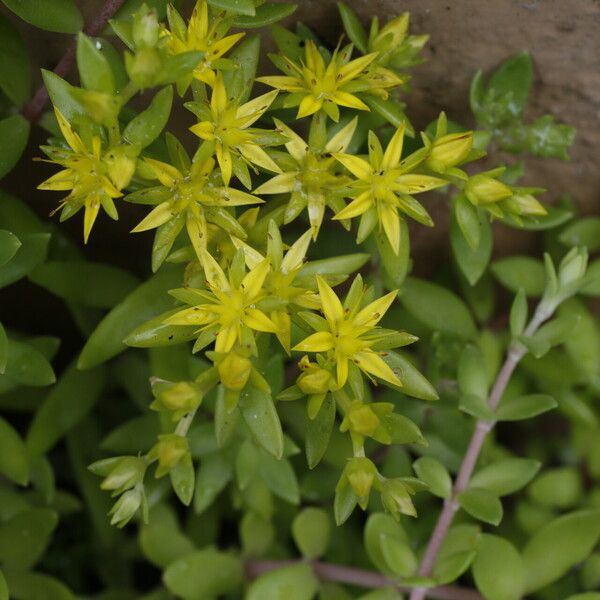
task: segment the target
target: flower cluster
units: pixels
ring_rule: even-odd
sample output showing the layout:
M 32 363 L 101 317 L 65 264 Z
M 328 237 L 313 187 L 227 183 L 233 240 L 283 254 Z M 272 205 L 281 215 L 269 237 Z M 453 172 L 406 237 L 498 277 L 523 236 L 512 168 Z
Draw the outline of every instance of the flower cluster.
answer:
M 313 245 L 351 229 L 357 217 L 356 244 L 367 244 L 377 236 L 379 258 L 387 266 L 409 258 L 402 255 L 406 217 L 429 227 L 434 223 L 418 194 L 451 188 L 477 215 L 483 210 L 497 218 L 528 219 L 545 213 L 535 196 L 537 189 L 513 187 L 502 180 L 502 168 L 468 174 L 462 167 L 482 156 L 472 131 L 457 130 L 444 115 L 418 139 L 402 114 L 399 95 L 408 78 L 404 70 L 416 63 L 427 36 L 407 35 L 408 15 L 401 16 L 380 27 L 375 19 L 368 37 L 330 50 L 279 27 L 273 31 L 280 53 L 270 57 L 282 75 L 255 76 L 259 47 L 241 33 L 230 33 L 236 16 L 204 0 L 198 0 L 188 22 L 171 6 L 165 23 L 160 23 L 155 12 L 143 5 L 130 20 L 113 22 L 113 28 L 128 47 L 123 60 L 127 80 L 118 83 L 107 57 L 82 35 L 77 52 L 82 88 L 55 79 L 51 91 L 59 130 L 64 139 L 42 148 L 50 160 L 64 169 L 40 185 L 42 189 L 70 191 L 60 204 L 62 220 L 84 208 L 84 240 L 88 239 L 100 207 L 116 220 L 115 198 L 149 208 L 132 232 L 155 230 L 151 270 L 165 269 L 165 263 L 187 262 L 180 287 L 170 290 L 176 308 L 136 330 L 138 335 L 162 340 L 193 341 L 193 353 L 204 352 L 205 368 L 195 381 L 154 381 L 153 409 L 168 417 L 155 446 L 143 457 L 122 457 L 97 464 L 92 470 L 105 478 L 102 486 L 122 496 L 113 510 L 113 521 L 122 526 L 146 501 L 142 483 L 147 467 L 157 462 L 156 477 L 169 474 L 181 500 L 190 502 L 189 487 L 182 484 L 193 466 L 187 433 L 196 412 L 205 408 L 204 398 L 218 390 L 211 408 L 220 443 L 236 437 L 236 415 L 250 403 L 263 403 L 255 415 L 272 414 L 274 390 L 265 366 L 272 351 L 299 363 L 279 400 L 305 399 L 308 422 L 327 420 L 329 434 L 338 410 L 341 431 L 351 438 L 353 454 L 340 479 L 338 494 L 355 494 L 345 506 L 366 505 L 371 487 L 380 491 L 384 505 L 393 513 L 415 514 L 409 496 L 420 488 L 418 480 L 384 479 L 365 455 L 365 443 L 420 443 L 417 426 L 410 435 L 391 403 L 373 401 L 365 391 L 365 383 L 403 389 L 403 375 L 394 367 L 397 348 L 415 342 L 415 336 L 379 325 L 397 297 L 398 280 L 386 294 L 378 277 L 355 275 L 343 302 L 335 289 L 366 263 L 370 254 L 354 254 L 309 261 Z M 189 137 L 161 134 L 169 119 L 173 96 L 172 83 L 187 110 Z M 161 86 L 146 109 L 135 115 L 126 105 L 135 94 Z M 274 88 L 250 99 L 254 82 Z

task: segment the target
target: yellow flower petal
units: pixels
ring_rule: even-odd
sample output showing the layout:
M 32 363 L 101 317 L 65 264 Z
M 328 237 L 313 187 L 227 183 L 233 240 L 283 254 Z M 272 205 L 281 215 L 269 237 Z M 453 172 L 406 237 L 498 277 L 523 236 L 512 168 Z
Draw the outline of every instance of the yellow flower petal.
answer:
M 287 193 L 293 191 L 297 179 L 299 174 L 296 170 L 291 172 L 288 172 L 277 175 L 260 186 L 256 189 L 255 189 L 253 193 L 258 194 L 274 194 Z
M 228 148 L 223 146 L 221 143 L 217 142 L 216 145 L 216 156 L 221 170 L 222 180 L 225 185 L 228 186 L 231 178 L 232 172 L 232 159 L 231 154 Z
M 372 302 L 362 309 L 352 321 L 358 326 L 366 326 L 371 327 L 377 324 L 387 311 L 397 296 L 398 291 L 395 290 Z
M 282 310 L 280 311 L 275 311 L 271 313 L 271 319 L 277 328 L 275 333 L 282 346 L 288 354 L 290 353 L 291 339 L 291 320 L 289 315 L 286 311 Z
M 278 93 L 278 90 L 273 90 L 254 99 L 240 106 L 236 112 L 236 119 L 243 121 L 242 128 L 250 127 L 257 119 L 261 117 L 270 106 L 275 99 Z
M 264 76 L 256 79 L 257 82 L 260 82 L 275 88 L 289 92 L 301 92 L 305 90 L 304 86 L 301 80 L 295 77 L 287 76 Z
M 170 325 L 179 325 L 183 326 L 196 325 L 205 325 L 214 321 L 215 319 L 215 315 L 199 306 L 195 306 L 181 310 L 164 320 L 164 323 Z
M 227 107 L 227 93 L 224 84 L 222 74 L 219 72 L 216 77 L 212 91 L 211 100 L 210 102 L 211 110 L 214 116 L 220 115 Z
M 82 154 L 87 153 L 87 149 L 80 137 L 73 129 L 61 112 L 55 107 L 55 114 L 59 127 L 64 138 L 72 149 L 76 152 Z
M 333 348 L 333 337 L 331 333 L 327 331 L 320 331 L 322 332 L 317 332 L 307 337 L 293 348 L 294 351 L 309 352 L 322 352 L 327 351 Z
M 323 100 L 315 98 L 312 94 L 309 94 L 304 97 L 300 103 L 298 110 L 297 117 L 299 119 L 313 114 L 320 110 L 323 104 Z
M 291 140 L 285 144 L 285 146 L 290 155 L 300 164 L 306 155 L 308 148 L 307 143 L 295 132 L 284 123 L 278 119 L 274 119 L 274 122 L 278 130 Z
M 44 190 L 61 191 L 65 191 L 73 189 L 75 182 L 75 173 L 70 169 L 65 169 L 53 175 L 37 186 L 37 189 Z
M 238 326 L 234 325 L 229 325 L 218 332 L 216 337 L 215 348 L 215 352 L 229 352 L 232 348 L 239 336 L 238 334 L 239 330 Z
M 284 257 L 281 264 L 281 271 L 286 274 L 287 274 L 298 268 L 302 265 L 312 237 L 312 231 L 308 230 L 289 248 Z
M 177 182 L 183 178 L 183 176 L 178 169 L 171 165 L 151 158 L 145 158 L 144 160 L 150 167 L 162 185 L 171 188 L 175 187 Z
M 231 288 L 227 279 L 223 271 L 217 262 L 207 250 L 203 248 L 200 253 L 201 255 L 201 260 L 207 281 L 212 288 L 225 292 L 230 291 Z
M 368 179 L 373 174 L 373 170 L 370 164 L 364 159 L 348 154 L 338 153 L 334 153 L 333 156 L 339 162 L 355 176 L 359 179 Z
M 335 220 L 351 219 L 364 213 L 373 205 L 373 196 L 370 190 L 361 194 L 332 218 Z
M 253 143 L 246 143 L 238 146 L 237 148 L 244 157 L 250 162 L 256 165 L 277 173 L 281 173 L 281 169 L 261 147 Z
M 156 228 L 170 220 L 174 216 L 173 207 L 171 202 L 163 202 L 154 208 L 136 227 L 131 230 L 132 233 L 136 233 L 145 231 Z
M 358 121 L 358 116 L 355 116 L 352 120 L 331 138 L 325 147 L 325 151 L 331 153 L 341 153 L 345 152 L 354 134 Z
M 263 332 L 274 333 L 277 331 L 277 326 L 260 310 L 253 308 L 247 308 L 244 313 L 243 320 L 245 325 L 254 330 Z
M 259 295 L 267 275 L 270 269 L 270 261 L 266 257 L 261 263 L 245 275 L 241 283 L 241 287 L 245 292 L 246 296 L 251 299 L 255 298 Z
M 336 367 L 337 383 L 340 388 L 344 386 L 347 380 L 348 376 L 348 359 L 343 357 L 338 357 Z
M 385 381 L 398 386 L 402 386 L 402 382 L 389 366 L 388 366 L 378 354 L 371 350 L 367 349 L 354 354 L 353 359 L 360 369 L 377 377 Z
M 386 204 L 378 205 L 378 210 L 381 224 L 395 254 L 398 256 L 400 244 L 400 218 L 395 207 L 392 207 Z
M 344 91 L 338 90 L 331 96 L 331 100 L 338 105 L 359 110 L 368 111 L 370 110 L 367 104 L 354 95 Z
M 236 249 L 243 249 L 245 261 L 247 268 L 251 270 L 258 266 L 265 258 L 262 254 L 235 236 L 231 235 L 230 238 L 232 242 Z
M 392 137 L 384 153 L 381 166 L 384 171 L 397 166 L 401 158 L 405 129 L 404 125 L 401 125 L 396 131 Z
M 84 243 L 87 243 L 93 226 L 98 214 L 100 206 L 100 200 L 98 194 L 92 194 L 85 200 L 84 227 Z
M 324 314 L 332 329 L 340 321 L 344 318 L 344 310 L 341 302 L 333 290 L 321 276 L 317 275 L 317 281 L 319 294 L 321 301 Z
M 342 85 L 353 79 L 357 76 L 377 57 L 377 53 L 375 52 L 363 56 L 349 62 L 338 70 L 338 84 Z
M 197 136 L 204 140 L 211 141 L 215 139 L 214 130 L 214 124 L 208 121 L 204 121 L 195 124 L 188 129 Z

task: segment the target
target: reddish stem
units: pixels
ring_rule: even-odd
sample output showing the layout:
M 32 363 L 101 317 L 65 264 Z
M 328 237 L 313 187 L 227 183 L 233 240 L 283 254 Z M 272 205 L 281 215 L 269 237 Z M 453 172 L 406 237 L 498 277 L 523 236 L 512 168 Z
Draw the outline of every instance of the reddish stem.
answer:
M 458 495 L 467 488 L 481 451 L 485 438 L 494 425 L 493 421 L 478 420 L 454 484 L 451 497 L 446 500 L 430 538 L 418 571 L 419 575 L 425 577 L 430 575 L 441 546 L 449 530 L 455 515 L 459 508 Z M 506 359 L 498 375 L 488 399 L 488 407 L 494 412 L 497 407 L 516 367 L 527 351 L 522 345 L 510 345 Z M 528 337 L 534 334 L 542 323 L 552 315 L 540 304 L 524 333 Z M 410 595 L 410 600 L 423 600 L 432 594 L 432 590 L 424 588 L 415 588 Z
M 350 567 L 326 563 L 318 561 L 314 561 L 310 563 L 315 574 L 320 580 L 347 584 L 359 587 L 368 588 L 394 587 L 401 592 L 410 592 L 411 588 L 400 585 L 394 580 L 376 572 Z M 431 588 L 427 591 L 432 597 L 441 600 L 483 600 L 482 596 L 476 591 L 467 588 L 445 585 Z M 284 567 L 299 564 L 300 561 L 290 560 L 258 560 L 252 559 L 245 562 L 245 570 L 247 579 L 254 579 L 264 573 Z
M 84 27 L 83 32 L 92 37 L 99 35 L 106 26 L 110 18 L 112 18 L 119 8 L 124 4 L 125 0 L 107 0 L 97 15 Z M 48 92 L 44 85 L 41 85 L 29 102 L 22 108 L 21 113 L 29 122 L 34 123 L 39 119 L 49 99 Z M 76 38 L 73 38 L 65 53 L 57 64 L 53 72 L 57 75 L 64 78 L 71 70 L 75 62 Z

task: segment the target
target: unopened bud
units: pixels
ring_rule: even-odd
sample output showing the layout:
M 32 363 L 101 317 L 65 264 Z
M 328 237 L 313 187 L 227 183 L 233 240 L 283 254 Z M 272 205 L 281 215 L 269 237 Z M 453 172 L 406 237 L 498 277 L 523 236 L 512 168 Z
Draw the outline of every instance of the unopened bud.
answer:
M 189 453 L 188 442 L 185 437 L 173 433 L 169 434 L 160 435 L 157 443 L 151 451 L 151 455 L 155 454 L 158 459 L 158 466 L 156 470 L 156 477 L 161 477 L 172 469 Z
M 322 394 L 329 392 L 334 382 L 334 379 L 329 371 L 317 366 L 311 365 L 297 378 L 297 384 L 301 391 L 307 395 Z
M 416 511 L 412 502 L 410 493 L 402 481 L 395 479 L 389 479 L 382 482 L 381 495 L 381 500 L 386 510 L 397 520 L 401 514 L 412 516 L 416 516 Z
M 142 47 L 133 55 L 127 52 L 125 55 L 125 62 L 127 73 L 133 82 L 142 89 L 152 86 L 161 72 L 162 66 L 161 56 L 157 50 L 151 47 Z
M 252 364 L 249 359 L 240 355 L 235 352 L 230 352 L 218 365 L 218 370 L 221 381 L 225 388 L 238 391 L 243 389 L 248 381 L 252 370 Z
M 126 456 L 119 459 L 102 482 L 100 487 L 105 490 L 109 490 L 122 491 L 133 487 L 143 480 L 146 468 L 146 462 L 142 457 L 130 456 Z
M 470 202 L 475 205 L 482 205 L 489 204 L 501 201 L 511 197 L 513 193 L 510 187 L 498 180 L 483 174 L 478 174 L 469 178 L 464 190 L 465 193 Z
M 160 30 L 156 11 L 149 10 L 142 13 L 139 13 L 134 16 L 132 30 L 132 36 L 136 48 L 152 48 L 157 44 Z
M 143 489 L 136 489 L 138 488 L 125 492 L 113 506 L 109 514 L 112 515 L 111 521 L 111 525 L 122 527 L 128 523 L 135 514 L 142 504 L 143 500 Z
M 339 486 L 344 479 L 349 483 L 356 495 L 362 500 L 367 500 L 377 474 L 377 468 L 372 461 L 365 457 L 356 457 L 349 460 L 345 468 Z
M 436 140 L 434 140 L 430 148 L 430 153 L 425 163 L 427 167 L 436 172 L 443 173 L 448 169 L 462 163 L 468 156 L 471 151 L 473 143 L 473 131 L 456 133 L 445 135 Z
M 177 411 L 183 411 L 188 412 L 195 409 L 201 403 L 202 396 L 199 390 L 192 384 L 188 382 L 178 382 L 160 392 L 159 398 L 162 403 L 167 409 Z

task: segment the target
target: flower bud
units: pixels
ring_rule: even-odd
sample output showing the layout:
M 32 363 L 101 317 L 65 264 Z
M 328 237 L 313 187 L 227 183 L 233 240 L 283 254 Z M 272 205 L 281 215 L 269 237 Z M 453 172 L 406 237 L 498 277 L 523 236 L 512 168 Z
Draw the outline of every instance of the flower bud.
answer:
M 381 499 L 385 509 L 397 520 L 402 513 L 413 517 L 417 514 L 411 499 L 411 495 L 403 482 L 398 479 L 389 479 L 382 482 L 381 495 Z
M 464 190 L 465 194 L 471 203 L 475 205 L 489 204 L 501 201 L 511 197 L 513 193 L 510 187 L 503 183 L 487 175 L 482 174 L 478 174 L 469 178 Z
M 121 190 L 128 186 L 135 171 L 137 160 L 137 154 L 139 151 L 139 147 L 121 145 L 111 148 L 103 157 L 103 162 L 108 166 L 108 175 L 111 180 L 117 189 Z
M 574 285 L 583 278 L 586 272 L 588 259 L 588 255 L 586 249 L 574 248 L 563 258 L 559 267 L 558 278 L 560 287 L 563 288 Z
M 372 461 L 365 457 L 357 457 L 349 459 L 338 485 L 339 488 L 348 482 L 355 493 L 363 503 L 366 503 L 376 477 L 378 473 L 376 467 Z
M 297 384 L 301 391 L 306 395 L 323 394 L 329 391 L 334 383 L 334 379 L 329 371 L 317 366 L 313 363 L 298 377 Z
M 130 78 L 136 85 L 142 89 L 152 86 L 160 73 L 162 66 L 161 56 L 156 49 L 149 47 L 139 48 L 135 55 L 128 53 L 125 54 L 125 62 L 127 73 Z
M 512 214 L 528 216 L 542 216 L 548 213 L 547 212 L 543 205 L 530 193 L 515 193 L 512 197 L 506 200 L 506 207 Z
M 111 521 L 111 525 L 115 525 L 118 527 L 122 527 L 128 523 L 135 514 L 142 504 L 144 500 L 144 494 L 143 489 L 136 489 L 125 492 L 113 506 L 109 513 L 112 516 Z
M 349 429 L 364 436 L 372 436 L 380 425 L 380 420 L 369 405 L 363 405 L 359 407 L 351 409 L 348 415 Z
M 132 36 L 136 48 L 151 48 L 157 45 L 160 30 L 156 11 L 150 10 L 142 13 L 138 13 L 134 16 L 132 28 Z
M 146 463 L 143 457 L 130 456 L 126 456 L 119 459 L 111 469 L 100 485 L 101 489 L 108 490 L 123 491 L 133 487 L 143 480 L 146 468 Z
M 402 43 L 406 36 L 409 24 L 409 13 L 406 12 L 401 15 L 397 16 L 386 23 L 375 37 L 369 51 L 373 51 L 382 53 L 396 48 Z
M 164 407 L 170 410 L 177 411 L 182 411 L 189 412 L 198 406 L 202 400 L 202 396 L 199 390 L 192 384 L 188 382 L 178 382 L 168 387 L 159 393 L 159 398 Z
M 230 352 L 218 365 L 218 370 L 221 381 L 225 388 L 238 391 L 243 389 L 248 381 L 252 370 L 252 364 L 249 359 L 240 355 L 235 352 Z
M 86 114 L 90 116 L 96 123 L 104 124 L 114 120 L 117 116 L 121 107 L 119 99 L 111 94 L 96 91 L 77 88 L 72 88 L 71 93 L 76 100 L 85 108 Z
M 151 451 L 150 456 L 155 455 L 158 459 L 158 466 L 156 470 L 156 477 L 161 477 L 179 464 L 182 459 L 189 453 L 188 443 L 187 438 L 181 436 L 174 433 L 169 434 L 159 435 L 157 443 Z
M 427 167 L 436 172 L 442 173 L 449 169 L 463 162 L 468 156 L 471 151 L 473 143 L 473 131 L 445 135 L 433 141 L 431 146 L 429 155 L 425 163 Z

